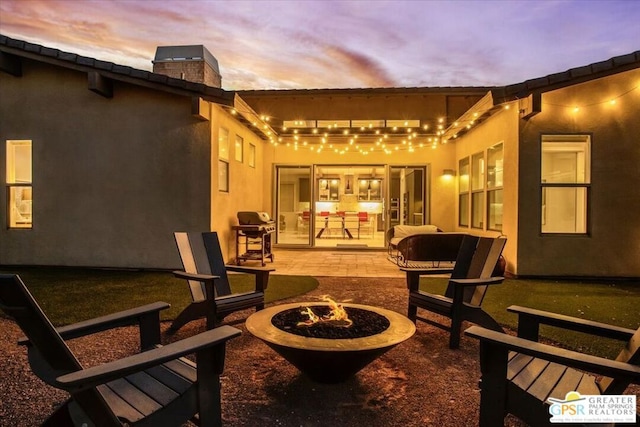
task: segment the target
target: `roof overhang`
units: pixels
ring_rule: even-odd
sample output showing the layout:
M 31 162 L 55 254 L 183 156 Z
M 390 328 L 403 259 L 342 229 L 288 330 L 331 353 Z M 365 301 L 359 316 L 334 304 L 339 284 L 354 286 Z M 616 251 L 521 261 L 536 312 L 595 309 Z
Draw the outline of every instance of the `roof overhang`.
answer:
M 14 39 L 0 35 L 0 51 L 1 55 L 0 66 L 2 70 L 15 75 L 16 68 L 20 69 L 20 58 L 24 58 L 86 73 L 90 75 L 98 73 L 102 79 L 109 79 L 187 97 L 200 97 L 207 101 L 222 105 L 233 106 L 235 93 L 202 84 L 174 78 L 150 72 L 78 55 Z

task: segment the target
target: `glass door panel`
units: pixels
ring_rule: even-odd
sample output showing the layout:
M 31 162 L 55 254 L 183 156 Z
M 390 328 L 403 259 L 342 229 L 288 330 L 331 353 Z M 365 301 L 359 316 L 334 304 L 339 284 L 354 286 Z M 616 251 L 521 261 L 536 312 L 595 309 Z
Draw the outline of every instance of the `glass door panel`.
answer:
M 310 246 L 313 227 L 311 208 L 311 182 L 311 168 L 306 166 L 302 167 L 294 166 L 276 166 L 277 189 L 276 194 L 276 208 L 277 234 L 276 243 L 286 245 L 299 245 Z
M 385 227 L 384 212 L 384 194 L 386 187 L 385 165 L 352 165 L 314 165 L 314 180 L 315 198 L 313 202 L 313 215 L 314 229 L 312 240 L 314 247 L 349 248 L 353 249 L 364 248 L 383 248 Z

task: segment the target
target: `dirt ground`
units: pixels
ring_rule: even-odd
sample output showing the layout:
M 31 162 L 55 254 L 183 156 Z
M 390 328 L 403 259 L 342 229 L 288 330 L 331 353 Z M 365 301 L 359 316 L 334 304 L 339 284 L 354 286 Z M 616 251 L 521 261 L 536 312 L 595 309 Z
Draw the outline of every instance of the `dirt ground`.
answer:
M 225 369 L 222 379 L 222 403 L 223 423 L 228 426 L 365 426 L 369 427 L 412 426 L 436 426 L 440 427 L 477 426 L 479 412 L 479 370 L 477 341 L 463 336 L 460 350 L 449 350 L 447 332 L 420 322 L 414 336 L 385 354 L 347 381 L 339 384 L 320 384 L 312 382 L 258 339 L 252 336 L 241 322 L 234 325 L 242 330 L 243 335 L 228 344 Z M 65 399 L 65 393 L 45 385 L 30 372 L 24 348 L 14 345 L 21 333 L 10 320 L 0 319 L 0 328 L 3 332 L 0 342 L 0 391 L 0 426 L 38 426 L 54 408 Z M 337 300 L 379 306 L 402 313 L 406 310 L 407 294 L 404 279 L 335 278 L 319 278 L 320 286 L 309 294 L 277 302 L 316 301 L 311 297 L 327 294 Z M 91 337 L 72 341 L 71 346 L 86 367 L 136 351 L 137 343 L 137 329 L 122 328 Z M 195 321 L 186 326 L 169 340 L 179 339 L 204 330 L 204 321 Z M 524 426 L 517 420 L 508 416 L 505 426 Z M 233 317 L 239 319 L 251 313 L 243 312 Z

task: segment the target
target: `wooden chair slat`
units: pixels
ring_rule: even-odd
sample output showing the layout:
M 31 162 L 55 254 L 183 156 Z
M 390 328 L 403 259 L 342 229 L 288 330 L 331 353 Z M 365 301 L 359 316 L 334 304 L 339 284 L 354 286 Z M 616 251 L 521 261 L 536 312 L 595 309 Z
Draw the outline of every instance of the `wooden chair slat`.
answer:
M 180 395 L 175 391 L 159 381 L 152 376 L 145 372 L 140 372 L 135 374 L 127 376 L 126 380 L 145 394 L 164 407 Z
M 190 365 L 191 364 L 186 363 L 186 359 L 182 359 L 174 360 L 163 364 L 163 367 L 171 371 L 172 373 L 177 374 L 186 379 L 192 382 L 197 380 L 197 375 L 195 367 Z M 157 378 L 162 381 L 164 378 Z
M 182 394 L 190 387 L 196 376 L 195 374 L 191 376 L 194 379 L 188 379 L 183 375 L 181 375 L 173 369 L 166 367 L 171 363 L 166 363 L 146 370 L 148 374 L 177 393 Z
M 106 385 L 99 385 L 97 388 L 100 393 L 118 418 L 123 419 L 131 423 L 134 423 L 144 418 L 144 414 L 140 413 L 139 411 L 124 400 L 110 388 Z
M 563 376 L 567 368 L 565 366 L 554 363 L 549 363 L 527 390 L 527 392 L 542 402 L 546 401 L 549 396 L 560 380 Z
M 183 267 L 187 273 L 197 273 L 196 261 L 192 251 L 189 237 L 187 233 L 175 233 L 175 238 L 181 258 Z M 206 300 L 206 290 L 203 283 L 193 280 L 189 280 L 188 283 L 193 302 L 200 302 Z
M 596 381 L 596 377 L 586 374 L 582 376 L 582 377 L 576 389 L 581 395 L 598 395 L 602 394 L 600 389 Z
M 145 416 L 147 416 L 163 407 L 160 404 L 125 379 L 120 379 L 107 383 L 108 387 L 128 403 Z
M 575 391 L 580 383 L 582 379 L 585 375 L 584 373 L 571 368 L 567 368 L 562 376 L 559 380 L 557 384 L 548 396 L 557 399 L 565 399 L 566 394 L 571 391 Z
M 530 356 L 515 352 L 511 352 L 513 354 L 510 359 L 507 366 L 507 379 L 511 380 L 523 370 L 534 358 Z
M 518 386 L 524 390 L 527 390 L 540 374 L 547 366 L 550 362 L 540 359 L 535 359 L 535 358 L 529 362 L 526 367 L 519 372 L 511 381 Z

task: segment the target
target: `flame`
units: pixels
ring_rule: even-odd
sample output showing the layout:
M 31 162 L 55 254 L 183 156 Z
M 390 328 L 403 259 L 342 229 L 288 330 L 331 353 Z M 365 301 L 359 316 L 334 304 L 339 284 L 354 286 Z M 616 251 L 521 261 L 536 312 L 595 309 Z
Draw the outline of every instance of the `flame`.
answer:
M 301 314 L 306 315 L 310 318 L 300 322 L 296 326 L 310 326 L 317 323 L 330 322 L 336 326 L 344 327 L 348 327 L 352 325 L 352 320 L 348 318 L 348 315 L 343 306 L 335 301 L 327 295 L 324 295 L 319 298 L 323 301 L 328 302 L 330 309 L 329 313 L 321 317 L 315 314 L 310 307 L 305 307 Z

